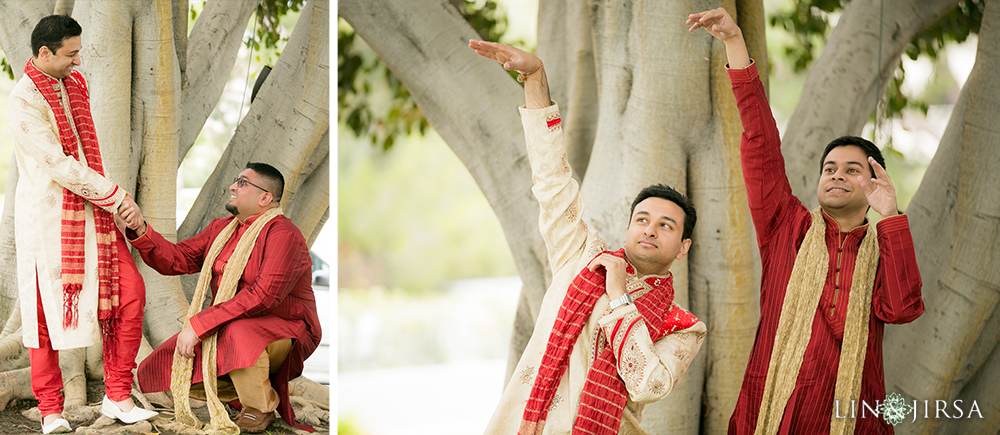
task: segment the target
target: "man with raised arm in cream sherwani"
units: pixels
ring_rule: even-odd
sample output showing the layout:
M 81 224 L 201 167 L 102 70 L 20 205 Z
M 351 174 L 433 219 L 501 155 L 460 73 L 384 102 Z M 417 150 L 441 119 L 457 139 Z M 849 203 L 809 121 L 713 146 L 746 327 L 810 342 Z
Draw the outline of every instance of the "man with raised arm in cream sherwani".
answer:
M 533 180 L 533 191 L 541 206 L 540 226 L 553 275 L 531 337 L 486 430 L 486 434 L 560 434 L 580 431 L 599 434 L 646 433 L 639 427 L 643 405 L 665 398 L 684 374 L 705 339 L 706 326 L 693 315 L 674 303 L 670 265 L 687 254 L 696 217 L 694 208 L 685 196 L 660 183 L 643 189 L 633 203 L 624 247 L 610 253 L 601 237 L 584 223 L 578 184 L 571 176 L 558 108 L 550 99 L 541 60 L 521 50 L 490 42 L 470 41 L 470 47 L 482 56 L 499 61 L 505 69 L 517 71 L 525 85 L 526 106 L 520 108 Z

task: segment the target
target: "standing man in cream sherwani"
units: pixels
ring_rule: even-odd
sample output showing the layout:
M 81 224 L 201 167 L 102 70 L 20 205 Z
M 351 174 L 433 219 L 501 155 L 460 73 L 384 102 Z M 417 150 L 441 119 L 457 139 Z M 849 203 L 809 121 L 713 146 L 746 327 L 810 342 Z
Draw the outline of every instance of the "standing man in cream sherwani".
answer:
M 599 235 L 585 225 L 577 181 L 572 179 L 557 105 L 551 102 L 541 60 L 521 50 L 490 42 L 470 41 L 470 48 L 520 74 L 519 80 L 524 82 L 526 105 L 520 108 L 533 180 L 533 191 L 541 206 L 540 226 L 553 275 L 531 337 L 485 433 L 492 434 L 645 433 L 639 426 L 643 405 L 665 398 L 684 374 L 707 335 L 705 324 L 673 301 L 671 263 L 687 255 L 697 215 L 688 198 L 663 184 L 645 187 L 634 200 L 624 247 L 611 253 Z
M 102 406 L 103 414 L 130 423 L 155 417 L 158 413 L 135 407 L 130 396 L 136 354 L 141 340 L 145 288 L 113 215 L 125 203 L 133 203 L 129 195 L 106 176 L 91 114 L 87 84 L 75 67 L 80 65 L 81 26 L 69 16 L 51 15 L 40 20 L 31 35 L 33 57 L 25 64 L 24 73 L 9 97 L 8 116 L 20 178 L 16 188 L 15 229 L 18 285 L 24 344 L 29 348 L 33 392 L 39 401 L 43 433 L 70 432 L 70 425 L 62 416 L 64 398 L 58 351 L 103 343 L 106 392 Z

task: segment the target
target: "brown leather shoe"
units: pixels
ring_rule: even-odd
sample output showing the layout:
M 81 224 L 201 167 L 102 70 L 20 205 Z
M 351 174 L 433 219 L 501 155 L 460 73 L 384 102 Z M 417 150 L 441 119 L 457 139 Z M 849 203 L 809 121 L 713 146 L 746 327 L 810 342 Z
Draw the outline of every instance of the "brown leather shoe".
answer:
M 262 432 L 266 429 L 275 421 L 276 417 L 274 412 L 264 413 L 252 407 L 245 406 L 235 422 L 242 432 L 249 433 L 258 433 Z

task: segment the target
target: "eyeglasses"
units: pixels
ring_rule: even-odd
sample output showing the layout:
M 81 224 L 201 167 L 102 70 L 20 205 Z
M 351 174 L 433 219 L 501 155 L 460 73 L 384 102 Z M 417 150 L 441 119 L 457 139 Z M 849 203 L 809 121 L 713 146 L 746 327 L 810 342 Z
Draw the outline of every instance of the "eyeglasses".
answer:
M 258 188 L 266 193 L 270 193 L 269 191 L 255 184 L 244 178 L 236 177 L 233 182 L 240 188 L 244 187 L 249 184 L 250 185 Z

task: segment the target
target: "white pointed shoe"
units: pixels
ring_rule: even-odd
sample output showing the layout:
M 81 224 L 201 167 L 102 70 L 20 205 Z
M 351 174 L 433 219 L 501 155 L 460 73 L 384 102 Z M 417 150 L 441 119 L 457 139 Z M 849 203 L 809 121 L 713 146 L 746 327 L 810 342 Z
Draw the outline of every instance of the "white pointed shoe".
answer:
M 43 434 L 58 433 L 64 433 L 71 432 L 72 430 L 68 421 L 63 418 L 58 418 L 48 425 L 42 425 L 42 430 Z
M 138 406 L 134 406 L 129 412 L 124 412 L 113 402 L 106 396 L 103 399 L 101 410 L 102 414 L 110 418 L 119 420 L 125 423 L 130 424 L 145 420 L 149 420 L 159 415 L 158 412 L 147 410 Z

